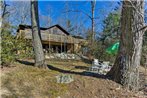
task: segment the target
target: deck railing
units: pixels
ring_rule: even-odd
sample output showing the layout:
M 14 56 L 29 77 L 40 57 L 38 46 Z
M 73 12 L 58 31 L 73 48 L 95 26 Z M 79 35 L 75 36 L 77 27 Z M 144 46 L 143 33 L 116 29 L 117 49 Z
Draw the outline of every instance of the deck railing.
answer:
M 64 35 L 66 36 L 62 35 L 52 34 L 41 33 L 41 37 L 43 41 L 48 41 L 57 42 L 70 43 L 75 43 L 73 44 L 77 43 L 77 44 L 84 41 L 86 40 L 82 39 L 75 38 L 71 36 L 68 36 Z M 32 34 L 29 32 L 25 32 L 25 36 L 24 37 L 28 39 L 32 39 Z

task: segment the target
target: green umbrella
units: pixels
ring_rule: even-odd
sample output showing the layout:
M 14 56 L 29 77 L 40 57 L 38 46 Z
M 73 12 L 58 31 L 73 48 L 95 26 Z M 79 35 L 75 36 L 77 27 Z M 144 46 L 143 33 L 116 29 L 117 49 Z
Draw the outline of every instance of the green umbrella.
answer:
M 106 52 L 110 54 L 116 54 L 118 52 L 119 46 L 119 42 L 114 43 L 112 46 L 111 46 L 106 49 Z

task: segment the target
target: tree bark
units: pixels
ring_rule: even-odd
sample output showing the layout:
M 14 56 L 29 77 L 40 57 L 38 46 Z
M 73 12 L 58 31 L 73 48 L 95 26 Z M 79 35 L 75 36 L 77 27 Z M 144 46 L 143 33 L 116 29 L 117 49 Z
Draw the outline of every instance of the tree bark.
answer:
M 109 76 L 115 81 L 122 84 L 124 86 L 131 90 L 138 90 L 139 86 L 139 72 L 138 68 L 140 65 L 141 54 L 142 48 L 142 44 L 144 31 L 140 31 L 140 30 L 144 25 L 144 1 L 142 0 L 125 0 L 123 1 L 122 10 L 121 23 L 120 32 L 121 30 L 120 46 L 118 54 L 115 61 L 114 65 L 110 71 L 107 75 Z
M 45 59 L 42 45 L 41 38 L 40 29 L 39 24 L 38 9 L 38 1 L 34 0 L 31 0 L 31 16 L 32 30 L 32 35 L 33 39 L 32 37 L 34 51 L 35 55 L 35 66 L 41 68 L 46 68 Z
M 94 18 L 95 10 L 95 6 L 96 2 L 95 1 L 91 1 L 91 11 L 92 17 L 91 18 L 91 22 L 92 26 L 91 24 L 92 28 L 92 41 L 91 39 L 92 44 L 94 44 L 95 38 L 95 32 L 94 28 L 95 30 L 94 26 L 95 22 L 94 24 Z

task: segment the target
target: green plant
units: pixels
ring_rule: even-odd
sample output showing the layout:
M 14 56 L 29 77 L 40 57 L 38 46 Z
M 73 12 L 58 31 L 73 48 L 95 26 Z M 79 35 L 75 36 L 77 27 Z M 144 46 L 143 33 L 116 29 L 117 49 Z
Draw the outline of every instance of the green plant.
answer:
M 11 33 L 11 26 L 8 24 L 4 24 L 5 26 L 3 27 L 6 27 L 2 29 L 1 36 L 2 40 L 1 41 L 1 47 L 2 45 L 1 52 L 1 57 L 2 65 L 8 65 L 6 66 L 10 65 L 10 63 L 14 62 L 15 58 L 15 47 L 14 43 L 15 41 L 14 37 Z
M 21 39 L 16 39 L 15 42 L 15 44 L 17 48 L 17 58 L 33 58 L 34 56 L 33 48 L 31 44 L 31 41 L 29 40 L 25 40 L 27 39 L 19 38 Z

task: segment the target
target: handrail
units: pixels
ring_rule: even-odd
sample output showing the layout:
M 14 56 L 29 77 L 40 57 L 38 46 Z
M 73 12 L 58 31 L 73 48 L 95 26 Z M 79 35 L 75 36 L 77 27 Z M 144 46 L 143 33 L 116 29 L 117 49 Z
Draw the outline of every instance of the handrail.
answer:
M 75 38 L 71 36 L 62 35 L 52 34 L 41 33 L 41 37 L 43 41 L 50 41 L 57 42 L 70 43 L 77 43 L 77 44 L 83 41 L 84 41 L 86 40 L 82 39 Z M 32 39 L 32 34 L 29 32 L 25 32 L 25 38 L 30 39 Z M 50 34 L 50 38 L 49 36 Z

